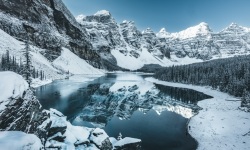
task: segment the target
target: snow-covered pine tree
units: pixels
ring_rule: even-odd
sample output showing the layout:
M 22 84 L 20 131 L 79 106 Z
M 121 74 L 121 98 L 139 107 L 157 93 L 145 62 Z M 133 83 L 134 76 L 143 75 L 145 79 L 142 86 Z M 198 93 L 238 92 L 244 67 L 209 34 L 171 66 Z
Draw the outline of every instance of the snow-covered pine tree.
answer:
M 250 92 L 246 90 L 245 89 L 243 93 L 241 107 L 247 107 L 249 110 L 250 112 Z
M 25 59 L 24 62 L 23 68 L 22 69 L 22 73 L 26 81 L 28 82 L 29 86 L 30 86 L 32 80 L 31 76 L 32 78 L 32 67 L 31 56 L 30 51 L 31 51 L 29 43 L 29 39 L 25 41 L 25 47 L 23 51 L 23 55 Z

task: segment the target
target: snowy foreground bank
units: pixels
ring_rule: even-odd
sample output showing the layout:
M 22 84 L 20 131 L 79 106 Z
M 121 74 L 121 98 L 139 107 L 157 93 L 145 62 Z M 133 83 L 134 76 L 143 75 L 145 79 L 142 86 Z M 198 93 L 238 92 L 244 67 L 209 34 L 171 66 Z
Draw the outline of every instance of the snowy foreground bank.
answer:
M 242 111 L 238 108 L 240 105 L 240 101 L 231 101 L 236 99 L 235 98 L 227 94 L 205 87 L 189 85 L 184 84 L 167 82 L 158 80 L 153 78 L 146 78 L 146 80 L 155 83 L 168 86 L 178 87 L 192 89 L 214 97 L 215 98 L 199 101 L 198 105 L 204 109 L 199 111 L 199 114 L 190 119 L 189 126 L 190 126 L 189 133 L 199 142 L 198 149 L 201 150 L 250 150 L 250 114 L 246 112 Z
M 100 149 L 111 150 L 117 150 L 121 149 L 125 150 L 132 149 L 140 149 L 141 139 L 127 138 L 117 140 L 108 136 L 104 130 L 97 128 L 89 128 L 71 125 L 66 119 L 66 116 L 54 109 L 47 110 L 43 110 L 39 102 L 33 94 L 32 90 L 29 90 L 27 82 L 19 75 L 13 72 L 0 72 L 0 92 L 1 90 L 0 99 L 0 149 L 9 150 L 7 149 L 16 150 L 25 150 L 29 149 L 34 150 L 39 150 L 43 148 L 47 149 L 86 150 L 96 150 Z

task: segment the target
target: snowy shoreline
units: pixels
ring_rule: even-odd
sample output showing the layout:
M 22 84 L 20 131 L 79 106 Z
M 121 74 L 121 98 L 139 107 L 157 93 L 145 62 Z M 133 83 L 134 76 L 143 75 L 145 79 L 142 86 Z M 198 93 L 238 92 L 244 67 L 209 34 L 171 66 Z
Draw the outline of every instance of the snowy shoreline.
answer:
M 147 81 L 159 84 L 176 87 L 186 88 L 195 90 L 214 97 L 213 98 L 203 100 L 198 102 L 198 105 L 203 108 L 199 113 L 191 118 L 190 119 L 188 126 L 190 126 L 189 133 L 194 139 L 198 141 L 198 150 L 214 149 L 225 150 L 233 149 L 248 150 L 250 149 L 250 117 L 249 113 L 239 110 L 240 101 L 227 101 L 230 100 L 235 100 L 235 98 L 225 93 L 220 92 L 207 87 L 197 86 L 178 83 L 167 82 L 158 80 L 153 78 L 146 78 Z

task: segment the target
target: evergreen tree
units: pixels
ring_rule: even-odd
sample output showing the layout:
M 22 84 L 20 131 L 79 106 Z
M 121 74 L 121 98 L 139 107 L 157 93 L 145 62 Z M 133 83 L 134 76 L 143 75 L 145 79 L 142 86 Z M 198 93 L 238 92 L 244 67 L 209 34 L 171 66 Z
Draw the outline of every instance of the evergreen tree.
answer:
M 25 47 L 23 53 L 25 59 L 24 62 L 22 73 L 26 81 L 28 82 L 29 86 L 30 86 L 32 79 L 32 66 L 31 59 L 30 48 L 29 41 L 28 39 L 25 43 Z
M 155 73 L 155 77 L 161 80 L 173 82 L 178 82 L 191 84 L 200 85 L 210 86 L 214 89 L 217 89 L 223 92 L 226 92 L 237 97 L 242 97 L 242 104 L 244 101 L 244 106 L 250 106 L 246 104 L 248 103 L 250 104 L 246 97 L 249 97 L 244 93 L 250 93 L 250 54 L 245 56 L 239 56 L 231 58 L 222 59 L 214 60 L 202 63 L 198 63 L 187 65 L 167 67 L 159 70 Z

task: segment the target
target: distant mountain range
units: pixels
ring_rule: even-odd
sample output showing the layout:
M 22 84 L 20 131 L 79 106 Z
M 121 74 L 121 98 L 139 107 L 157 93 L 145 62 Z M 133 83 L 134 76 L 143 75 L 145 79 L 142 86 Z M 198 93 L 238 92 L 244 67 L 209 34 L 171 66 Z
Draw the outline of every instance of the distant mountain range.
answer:
M 80 15 L 75 18 L 66 7 L 61 0 L 36 0 L 32 1 L 24 0 L 0 0 L 0 28 L 5 36 L 0 36 L 0 42 L 6 41 L 6 33 L 20 41 L 24 41 L 28 36 L 34 47 L 39 50 L 35 51 L 42 57 L 33 58 L 36 59 L 43 57 L 47 62 L 39 61 L 40 66 L 48 65 L 53 68 L 54 72 L 60 73 L 64 72 L 93 74 L 94 73 L 100 73 L 98 69 L 111 71 L 116 70 L 136 70 L 148 64 L 157 64 L 163 66 L 168 66 L 201 62 L 209 60 L 247 54 L 250 52 L 250 28 L 240 26 L 234 23 L 220 32 L 216 33 L 211 30 L 207 23 L 202 22 L 198 25 L 176 33 L 168 33 L 165 29 L 161 29 L 158 33 L 154 33 L 150 28 L 140 32 L 136 27 L 134 21 L 124 21 L 118 24 L 109 12 L 105 10 L 99 11 L 96 14 L 89 16 Z M 80 65 L 73 65 L 80 63 L 79 59 L 89 64 L 95 68 L 88 69 L 85 68 Z M 65 56 L 65 52 L 72 53 L 71 58 L 79 57 L 76 59 L 70 59 Z M 0 47 L 0 55 L 6 51 L 6 47 Z M 20 48 L 12 47 L 9 51 L 20 51 Z M 62 60 L 67 60 L 69 63 L 62 63 Z

